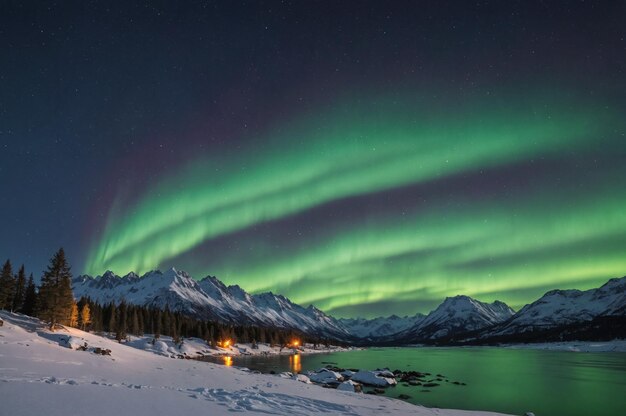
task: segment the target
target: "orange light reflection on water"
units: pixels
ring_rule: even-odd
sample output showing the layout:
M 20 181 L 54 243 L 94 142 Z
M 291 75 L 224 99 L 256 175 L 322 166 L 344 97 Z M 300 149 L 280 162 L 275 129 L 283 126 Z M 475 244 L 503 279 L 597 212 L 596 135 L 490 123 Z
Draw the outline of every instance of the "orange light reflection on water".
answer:
M 301 371 L 302 367 L 301 363 L 300 354 L 294 354 L 289 357 L 290 367 L 293 373 L 298 373 Z
M 228 366 L 232 366 L 233 364 L 233 362 L 232 357 L 228 356 L 225 356 L 223 357 L 224 361 L 224 365 Z

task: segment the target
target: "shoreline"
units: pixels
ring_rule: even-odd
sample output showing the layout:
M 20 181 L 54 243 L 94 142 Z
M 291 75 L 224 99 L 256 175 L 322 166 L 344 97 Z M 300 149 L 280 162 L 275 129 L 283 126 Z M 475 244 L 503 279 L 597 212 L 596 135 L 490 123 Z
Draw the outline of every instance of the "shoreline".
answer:
M 419 344 L 402 346 L 384 347 L 373 347 L 376 348 L 457 348 L 461 349 L 482 348 L 522 349 L 531 350 L 535 350 L 569 352 L 596 353 L 626 353 L 626 340 L 622 339 L 615 339 L 608 341 L 570 341 L 556 342 L 534 343 L 517 343 L 497 345 L 461 345 L 439 346 Z
M 322 414 L 345 414 L 369 416 L 392 415 L 447 416 L 485 416 L 499 413 L 428 408 L 389 398 L 328 389 L 291 379 L 254 373 L 211 363 L 199 364 L 196 360 L 173 359 L 124 344 L 73 328 L 51 332 L 37 319 L 2 311 L 0 315 L 5 321 L 0 330 L 0 380 L 2 384 L 2 405 L 7 414 L 60 416 L 82 412 L 94 416 L 116 414 L 132 414 L 136 416 L 185 413 L 227 414 L 233 411 L 256 415 L 273 414 L 289 416 L 296 414 L 307 416 Z M 111 355 L 99 355 L 95 349 L 109 351 Z M 191 342 L 184 341 L 182 349 L 190 347 Z M 88 343 L 88 347 L 84 352 L 78 349 Z

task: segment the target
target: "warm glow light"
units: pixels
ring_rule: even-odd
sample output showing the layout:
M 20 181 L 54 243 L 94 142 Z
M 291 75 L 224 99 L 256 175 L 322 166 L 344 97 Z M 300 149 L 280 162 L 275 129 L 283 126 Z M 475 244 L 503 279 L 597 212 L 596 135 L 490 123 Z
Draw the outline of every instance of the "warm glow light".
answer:
M 228 366 L 232 366 L 233 364 L 233 362 L 232 357 L 228 356 L 225 356 L 223 357 L 224 361 L 224 365 Z
M 294 354 L 289 357 L 290 365 L 291 369 L 293 373 L 297 373 L 301 372 L 302 367 L 301 362 L 300 354 Z

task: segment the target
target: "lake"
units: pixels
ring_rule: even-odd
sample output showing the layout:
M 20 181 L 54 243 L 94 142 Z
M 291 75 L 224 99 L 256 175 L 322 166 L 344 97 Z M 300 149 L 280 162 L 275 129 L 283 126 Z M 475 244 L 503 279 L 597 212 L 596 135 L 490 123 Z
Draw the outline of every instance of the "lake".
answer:
M 578 353 L 574 352 L 477 347 L 473 348 L 375 348 L 358 351 L 294 356 L 234 357 L 215 358 L 211 360 L 223 364 L 246 367 L 266 373 L 272 371 L 304 372 L 321 368 L 330 363 L 339 367 L 368 369 L 385 368 L 426 372 L 444 375 L 448 381 L 442 381 L 440 386 L 429 388 L 430 392 L 423 392 L 423 387 L 404 386 L 400 383 L 397 387 L 387 388 L 385 396 L 397 398 L 401 393 L 411 396 L 408 402 L 433 407 L 494 411 L 513 414 L 523 414 L 528 411 L 534 412 L 536 416 L 609 416 L 626 415 L 626 353 Z M 452 384 L 453 381 L 466 382 L 465 386 Z

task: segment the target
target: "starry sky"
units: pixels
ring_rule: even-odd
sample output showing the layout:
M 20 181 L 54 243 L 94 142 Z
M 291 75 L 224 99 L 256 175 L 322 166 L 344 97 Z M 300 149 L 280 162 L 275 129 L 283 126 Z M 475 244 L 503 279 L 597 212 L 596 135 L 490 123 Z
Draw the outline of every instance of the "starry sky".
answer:
M 304 305 L 311 303 L 336 316 L 372 316 L 428 312 L 446 297 L 464 293 L 484 301 L 503 300 L 516 309 L 554 288 L 591 288 L 626 273 L 626 4 L 618 2 L 370 2 L 366 1 L 76 2 L 7 2 L 0 4 L 0 254 L 39 276 L 56 248 L 64 246 L 76 274 L 137 273 L 174 266 L 200 278 L 210 274 L 254 293 L 271 290 Z

